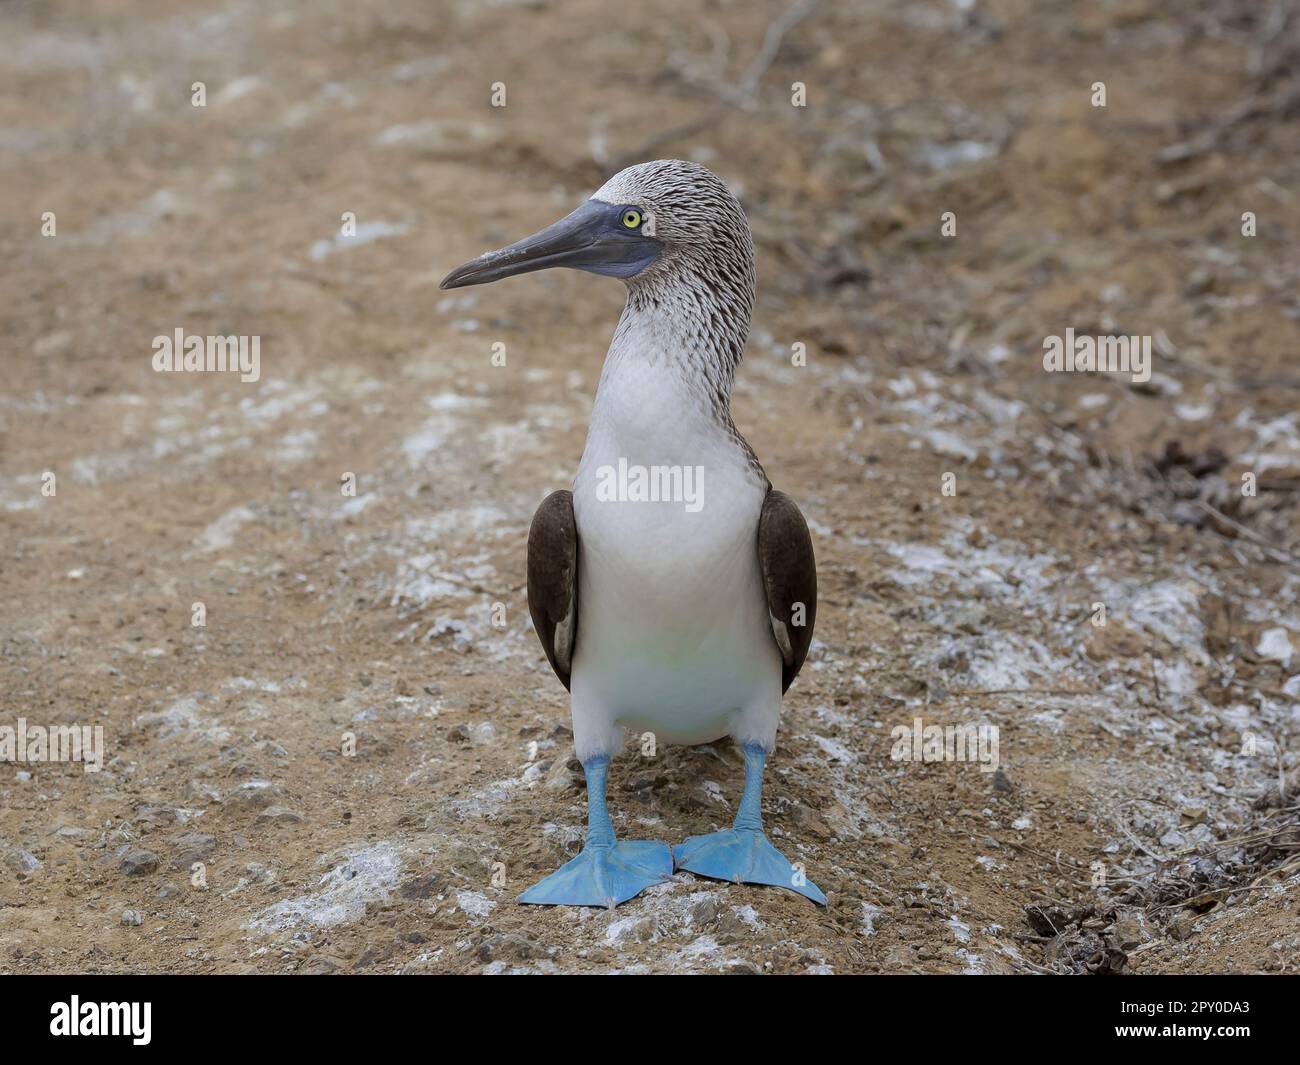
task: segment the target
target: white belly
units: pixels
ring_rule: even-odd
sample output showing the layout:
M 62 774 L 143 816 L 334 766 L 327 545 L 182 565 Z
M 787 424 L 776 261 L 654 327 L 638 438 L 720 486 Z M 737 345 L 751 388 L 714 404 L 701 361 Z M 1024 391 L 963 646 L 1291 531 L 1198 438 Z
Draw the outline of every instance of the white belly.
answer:
M 781 660 L 770 625 L 757 553 L 757 527 L 766 487 L 732 438 L 684 425 L 679 406 L 675 424 L 657 419 L 642 400 L 635 419 L 612 420 L 598 407 L 574 489 L 574 509 L 579 538 L 578 629 L 570 675 L 576 746 L 580 759 L 619 749 L 625 728 L 654 734 L 657 741 L 690 744 L 708 742 L 728 734 L 771 747 L 780 710 Z M 703 471 L 696 511 L 682 499 L 657 502 L 608 498 L 608 470 L 622 459 L 631 467 L 699 466 Z M 662 431 L 635 432 L 637 426 L 663 426 Z M 609 404 L 607 381 L 600 397 Z

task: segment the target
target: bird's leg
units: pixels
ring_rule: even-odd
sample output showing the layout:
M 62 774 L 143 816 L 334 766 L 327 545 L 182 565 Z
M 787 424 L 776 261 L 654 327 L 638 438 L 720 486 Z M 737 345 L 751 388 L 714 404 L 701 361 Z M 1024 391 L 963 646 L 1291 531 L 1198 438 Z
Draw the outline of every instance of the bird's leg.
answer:
M 669 878 L 673 870 L 672 851 L 666 844 L 649 841 L 617 841 L 606 806 L 606 784 L 609 762 L 608 756 L 596 756 L 583 763 L 588 793 L 588 829 L 583 851 L 557 871 L 531 887 L 517 898 L 520 903 L 612 907 L 637 895 L 644 889 Z
M 795 868 L 768 840 L 763 829 L 761 810 L 761 790 L 767 752 L 760 746 L 748 743 L 744 746 L 745 764 L 745 781 L 743 794 L 731 829 L 689 838 L 673 850 L 676 867 L 709 877 L 737 882 L 764 884 L 788 888 L 820 904 L 826 904 L 826 897 L 817 886 L 807 879 L 801 867 Z
M 583 765 L 587 786 L 588 810 L 588 830 L 584 846 L 601 847 L 609 847 L 615 844 L 613 825 L 607 810 L 606 791 L 608 768 L 608 758 L 602 756 L 592 759 Z
M 765 769 L 766 753 L 762 748 L 755 745 L 747 745 L 743 748 L 745 759 L 745 771 L 744 788 L 733 826 L 734 830 L 762 832 L 761 798 L 762 782 Z

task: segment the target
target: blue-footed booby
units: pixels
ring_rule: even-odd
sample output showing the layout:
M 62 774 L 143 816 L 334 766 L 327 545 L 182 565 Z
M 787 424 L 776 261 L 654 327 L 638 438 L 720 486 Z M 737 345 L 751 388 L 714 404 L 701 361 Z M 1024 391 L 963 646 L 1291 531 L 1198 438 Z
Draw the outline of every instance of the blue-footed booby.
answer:
M 586 444 L 572 489 L 548 495 L 535 514 L 528 536 L 528 602 L 534 625 L 552 669 L 570 692 L 575 748 L 588 782 L 588 830 L 582 853 L 518 897 L 524 903 L 615 906 L 682 869 L 721 880 L 783 886 L 824 905 L 826 896 L 778 851 L 764 833 L 760 803 L 765 761 L 775 744 L 783 694 L 801 669 L 811 641 L 816 609 L 816 568 L 807 524 L 792 499 L 775 489 L 733 421 L 730 408 L 734 377 L 749 331 L 755 287 L 751 233 L 744 212 L 724 183 L 706 168 L 686 161 L 662 160 L 632 166 L 614 176 L 575 212 L 530 237 L 453 269 L 440 287 L 452 289 L 561 265 L 623 279 L 629 292 L 599 379 Z M 733 826 L 677 845 L 616 839 L 606 807 L 606 773 L 629 728 L 669 743 L 700 744 L 731 736 L 745 751 L 745 786 Z

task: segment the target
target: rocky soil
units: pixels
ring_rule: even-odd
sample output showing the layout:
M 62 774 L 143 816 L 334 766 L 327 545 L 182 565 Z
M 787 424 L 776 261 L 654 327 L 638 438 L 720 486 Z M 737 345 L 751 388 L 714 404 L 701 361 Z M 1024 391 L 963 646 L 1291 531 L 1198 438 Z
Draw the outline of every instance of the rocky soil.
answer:
M 1300 966 L 1296 743 L 1300 714 L 1300 94 L 1300 13 L 1291 2 L 1113 0 L 1088 5 L 922 0 L 606 5 L 590 0 L 480 4 L 390 0 L 292 2 L 9 2 L 0 13 L 0 360 L 0 724 L 102 725 L 105 764 L 0 764 L 0 970 L 11 972 L 1282 972 Z M 822 598 L 811 660 L 789 695 L 764 801 L 772 837 L 832 896 L 825 910 L 785 891 L 676 877 L 614 911 L 521 908 L 513 896 L 580 848 L 586 810 L 564 695 L 531 631 L 524 591 L 524 534 L 538 500 L 573 477 L 621 285 L 566 271 L 446 294 L 436 284 L 453 265 L 552 222 L 626 163 L 668 155 L 702 161 L 736 186 L 755 230 L 761 291 L 734 415 L 776 484 L 798 500 L 815 534 Z M 728 823 L 742 785 L 738 750 L 629 747 L 610 775 L 615 829 L 674 842 Z M 176 330 L 260 336 L 260 377 L 154 372 L 152 341 Z M 1043 340 L 1065 332 L 1150 336 L 1152 375 L 1044 372 Z M 894 729 L 996 727 L 998 763 L 896 759 Z

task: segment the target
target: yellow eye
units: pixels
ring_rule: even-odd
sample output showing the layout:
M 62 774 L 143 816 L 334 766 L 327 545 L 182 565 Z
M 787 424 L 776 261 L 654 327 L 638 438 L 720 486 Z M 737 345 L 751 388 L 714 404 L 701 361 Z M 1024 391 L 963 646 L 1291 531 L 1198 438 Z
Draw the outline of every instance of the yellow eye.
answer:
M 643 220 L 640 212 L 631 209 L 624 212 L 622 219 L 623 224 L 626 228 L 633 229 L 638 228 Z

